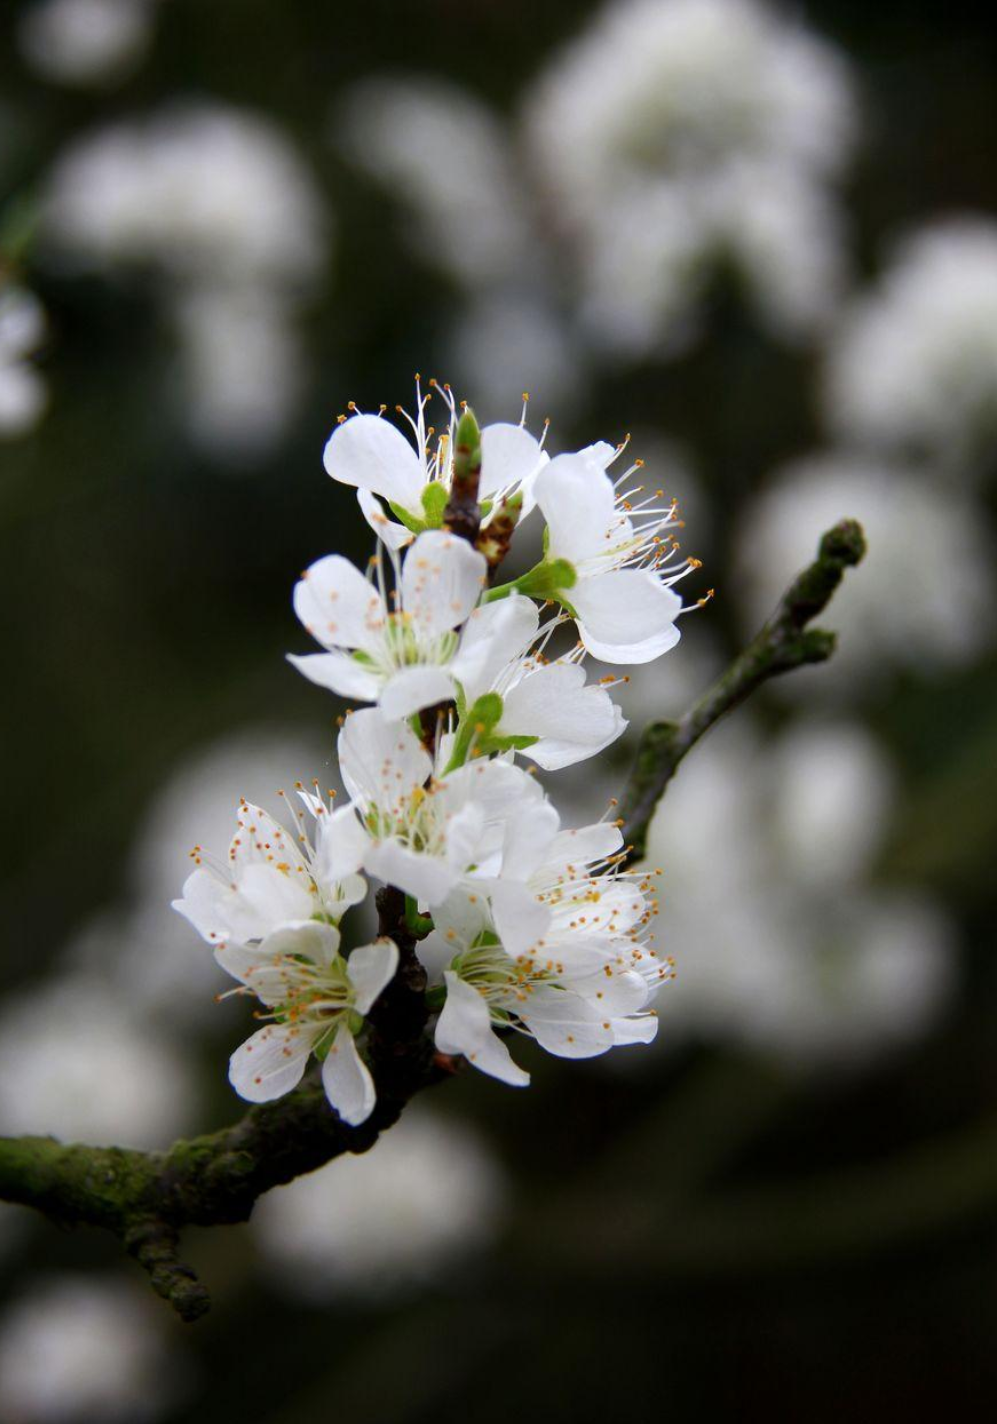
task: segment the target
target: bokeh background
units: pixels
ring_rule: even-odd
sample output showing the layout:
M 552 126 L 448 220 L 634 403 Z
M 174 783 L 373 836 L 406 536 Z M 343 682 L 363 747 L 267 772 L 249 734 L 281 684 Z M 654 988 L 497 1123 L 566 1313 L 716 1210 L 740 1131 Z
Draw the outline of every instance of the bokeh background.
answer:
M 347 401 L 412 405 L 414 371 L 449 380 L 486 420 L 551 417 L 551 450 L 630 435 L 654 482 L 677 496 L 715 601 L 686 622 L 680 648 L 636 675 L 624 694 L 632 732 L 598 763 L 548 778 L 567 819 L 597 818 L 623 779 L 643 720 L 680 711 L 756 627 L 830 522 L 864 520 L 872 549 L 826 618 L 844 640 L 835 662 L 772 687 L 689 757 L 655 822 L 649 854 L 665 871 L 661 939 L 679 971 L 662 998 L 660 1043 L 574 1065 L 522 1050 L 535 1081 L 524 1094 L 469 1073 L 419 1103 L 374 1151 L 269 1195 L 248 1227 L 189 1236 L 216 1307 L 194 1330 L 176 1324 L 111 1242 L 0 1206 L 0 1420 L 281 1421 L 353 1413 L 377 1421 L 618 1418 L 992 1418 L 997 1401 L 997 988 L 993 938 L 997 768 L 993 531 L 997 438 L 997 46 L 991 20 L 957 4 L 763 4 L 761 0 L 427 0 L 346 7 L 308 0 L 7 0 L 0 62 L 0 554 L 3 576 L 5 850 L 0 985 L 0 1130 L 154 1146 L 236 1117 L 224 1063 L 247 1026 L 204 948 L 171 909 L 194 841 L 224 848 L 240 792 L 268 806 L 289 778 L 332 775 L 336 704 L 282 660 L 306 646 L 288 597 L 298 569 L 334 548 L 363 559 L 370 543 L 352 496 L 322 473 L 321 446 Z

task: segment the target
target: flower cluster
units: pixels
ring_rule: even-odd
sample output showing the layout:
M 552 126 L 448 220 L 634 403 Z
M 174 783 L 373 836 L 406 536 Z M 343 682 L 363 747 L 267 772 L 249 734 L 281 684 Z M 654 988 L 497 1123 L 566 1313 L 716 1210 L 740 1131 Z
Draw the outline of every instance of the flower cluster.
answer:
M 682 604 L 674 585 L 699 564 L 679 554 L 675 505 L 638 485 L 640 461 L 611 476 L 624 448 L 602 443 L 552 457 L 521 422 L 485 426 L 436 382 L 425 396 L 418 383 L 409 439 L 380 412 L 343 416 L 325 448 L 325 466 L 332 478 L 357 490 L 361 511 L 379 539 L 365 574 L 339 554 L 325 556 L 305 571 L 293 594 L 296 616 L 323 650 L 290 659 L 312 682 L 366 706 L 344 717 L 338 739 L 339 768 L 349 800 L 341 806 L 300 785 L 286 801 L 293 830 L 244 801 L 226 862 L 215 862 L 200 847 L 177 908 L 213 947 L 218 964 L 239 982 L 233 993 L 256 996 L 266 1023 L 231 1057 L 230 1081 L 251 1102 L 277 1098 L 299 1082 L 310 1054 L 321 1061 L 325 1093 L 346 1123 L 361 1123 L 375 1106 L 375 1086 L 364 1057 L 371 1013 L 399 967 L 400 948 L 387 936 L 346 953 L 339 923 L 376 877 L 405 896 L 407 926 L 425 973 L 437 1047 L 512 1085 L 530 1081 L 504 1041 L 515 1030 L 562 1058 L 586 1057 L 655 1037 L 654 995 L 672 968 L 653 948 L 654 876 L 628 869 L 619 823 L 605 820 L 569 830 L 523 758 L 551 771 L 593 756 L 621 735 L 627 724 L 609 694 L 617 676 L 588 680 L 586 655 L 623 665 L 649 662 L 676 644 Z M 537 510 L 546 520 L 542 560 L 513 581 L 499 583 L 495 575 L 518 525 Z M 425 418 L 434 394 L 443 404 L 439 430 Z M 469 526 L 453 514 L 459 501 L 475 511 Z

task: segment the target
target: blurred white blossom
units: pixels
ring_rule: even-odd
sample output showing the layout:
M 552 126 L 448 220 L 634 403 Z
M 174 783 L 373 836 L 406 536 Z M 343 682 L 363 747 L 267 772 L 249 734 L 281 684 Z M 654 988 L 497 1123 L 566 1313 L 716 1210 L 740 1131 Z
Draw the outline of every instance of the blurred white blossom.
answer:
M 61 1424 L 76 1420 L 128 1424 L 150 1421 L 167 1412 L 176 1401 L 184 1370 L 162 1327 L 166 1318 L 139 1283 L 109 1278 L 42 1277 L 12 1303 L 0 1322 L 0 1418 L 13 1424 Z
M 264 286 L 195 285 L 177 295 L 174 317 L 184 359 L 178 396 L 192 434 L 202 448 L 234 459 L 251 457 L 254 451 L 267 447 L 272 435 L 283 428 L 289 413 L 297 408 L 304 385 L 303 363 L 293 317 L 284 300 Z
M 99 1145 L 111 1142 L 134 1147 L 164 1147 L 192 1122 L 195 1094 L 190 1068 L 177 1049 L 141 1021 L 131 1005 L 126 1013 L 121 995 L 95 979 L 76 974 L 46 982 L 40 989 L 8 995 L 0 1007 L 0 1132 L 10 1135 L 21 1133 L 50 1134 L 66 1141 L 83 1141 Z
M 155 20 L 156 0 L 38 0 L 27 6 L 18 26 L 18 39 L 21 53 L 34 70 L 45 78 L 58 83 L 83 87 L 108 85 L 124 78 L 137 67 L 147 52 Z
M 515 173 L 507 129 L 484 105 L 455 85 L 424 79 L 379 79 L 370 79 L 354 87 L 334 119 L 336 136 L 352 160 L 402 201 L 418 220 L 405 231 L 421 254 L 473 287 L 518 270 L 529 257 L 530 235 L 522 188 Z
M 339 1157 L 322 1169 L 267 1194 L 255 1208 L 251 1224 L 269 1267 L 288 1292 L 315 1301 L 339 1294 L 378 1296 L 418 1286 L 447 1275 L 458 1258 L 488 1243 L 495 1231 L 505 1189 L 499 1167 L 484 1143 L 461 1121 L 439 1116 L 417 1103 L 365 1155 Z
M 954 930 L 940 906 L 918 890 L 872 885 L 868 875 L 890 824 L 892 774 L 872 736 L 856 724 L 800 723 L 772 746 L 763 745 L 742 720 L 714 734 L 681 769 L 651 826 L 648 862 L 665 867 L 658 943 L 676 958 L 677 970 L 659 1040 L 681 1040 L 688 1035 L 743 1043 L 801 1064 L 858 1062 L 919 1035 L 945 1006 L 954 977 Z
M 997 448 L 997 221 L 969 216 L 938 222 L 909 235 L 897 248 L 875 287 L 855 300 L 840 324 L 826 364 L 825 401 L 829 421 L 839 439 L 892 451 L 925 453 L 942 465 L 969 466 L 982 455 L 992 459 Z
M 151 263 L 177 277 L 277 279 L 296 282 L 314 275 L 322 261 L 327 219 L 311 176 L 294 147 L 268 119 L 256 114 L 211 103 L 176 105 L 142 120 L 127 120 L 83 137 L 61 156 L 50 181 L 46 213 L 50 231 L 76 260 L 100 266 L 117 263 Z
M 44 380 L 28 358 L 43 340 L 46 323 L 42 306 L 34 294 L 21 287 L 9 286 L 0 289 L 0 439 L 24 435 L 33 428 L 44 412 L 49 398 Z
M 514 286 L 510 290 L 500 289 L 467 300 L 455 314 L 448 338 L 450 354 L 447 364 L 464 373 L 465 387 L 474 404 L 483 409 L 507 409 L 524 390 L 538 393 L 545 409 L 557 409 L 562 418 L 582 399 L 586 385 L 582 370 L 581 353 L 572 340 L 571 330 L 549 299 L 537 292 Z
M 351 161 L 373 178 L 402 205 L 406 221 L 401 234 L 418 257 L 452 277 L 464 289 L 449 313 L 447 344 L 452 365 L 463 372 L 463 386 L 481 405 L 502 408 L 527 387 L 564 411 L 579 386 L 579 351 L 568 321 L 557 305 L 556 255 L 537 226 L 532 195 L 518 161 L 510 124 L 473 96 L 452 83 L 414 78 L 372 78 L 353 87 L 334 115 L 334 137 Z
M 49 182 L 44 219 L 51 249 L 62 261 L 115 274 L 136 266 L 154 272 L 178 336 L 183 369 L 184 407 L 190 432 L 208 451 L 242 461 L 263 452 L 284 432 L 297 406 L 301 382 L 298 324 L 299 306 L 323 269 L 331 225 L 315 182 L 292 143 L 264 117 L 213 103 L 172 107 L 144 120 L 123 122 L 79 139 L 60 159 Z
M 577 250 L 593 337 L 634 354 L 679 346 L 693 334 L 703 279 L 719 261 L 736 267 L 766 322 L 781 336 L 806 336 L 832 313 L 843 283 L 843 256 L 833 184 L 851 148 L 856 118 L 850 80 L 843 59 L 832 47 L 755 0 L 617 0 L 544 70 L 526 104 L 526 137 L 536 176 L 550 206 L 549 220 Z
M 900 665 L 919 673 L 969 662 L 992 642 L 995 633 L 992 545 L 984 514 L 970 495 L 947 491 L 943 498 L 935 482 L 915 472 L 836 453 L 806 458 L 783 468 L 747 511 L 738 536 L 737 581 L 744 594 L 744 632 L 751 634 L 769 616 L 791 577 L 813 558 L 820 535 L 844 517 L 858 518 L 865 530 L 869 548 L 861 567 L 847 576 L 820 622 L 841 633 L 832 669 L 802 669 L 773 685 L 786 695 L 845 699 Z

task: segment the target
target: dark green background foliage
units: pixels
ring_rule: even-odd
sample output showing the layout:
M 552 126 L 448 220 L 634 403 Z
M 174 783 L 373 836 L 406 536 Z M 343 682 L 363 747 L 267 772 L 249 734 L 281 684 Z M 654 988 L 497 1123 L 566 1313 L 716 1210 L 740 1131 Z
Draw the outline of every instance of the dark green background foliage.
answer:
M 515 1188 L 504 1236 L 483 1262 L 402 1303 L 292 1307 L 268 1285 L 245 1228 L 193 1235 L 191 1254 L 214 1292 L 215 1311 L 182 1342 L 200 1364 L 179 1420 L 277 1421 L 354 1416 L 375 1421 L 499 1420 L 525 1410 L 558 1420 L 772 1418 L 987 1417 L 997 1403 L 997 1059 L 992 870 L 997 792 L 997 669 L 992 662 L 946 678 L 893 678 L 867 714 L 902 768 L 902 813 L 882 871 L 922 881 L 958 915 L 966 966 L 956 1000 L 928 1038 L 869 1070 L 810 1080 L 760 1058 L 700 1047 L 607 1074 L 598 1064 L 561 1064 L 524 1049 L 535 1085 L 522 1095 L 468 1074 L 438 1093 L 436 1107 L 474 1119 L 492 1141 Z M 279 121 L 304 152 L 339 218 L 330 273 L 307 312 L 309 395 L 290 437 L 246 476 L 217 467 L 184 440 L 163 394 L 171 340 L 141 278 L 117 284 L 26 266 L 52 324 L 43 361 L 53 392 L 51 413 L 30 439 L 0 446 L 0 566 L 3 570 L 4 712 L 3 994 L 12 997 L 43 980 L 65 940 L 121 891 L 126 857 L 147 803 L 184 756 L 246 722 L 334 730 L 335 706 L 282 660 L 302 644 L 288 598 L 295 572 L 334 547 L 362 560 L 369 546 L 352 497 L 322 475 L 321 445 L 344 403 L 407 400 L 413 370 L 435 371 L 452 294 L 444 278 L 408 255 L 404 212 L 346 164 L 328 139 L 328 112 L 346 85 L 377 71 L 415 71 L 457 79 L 502 110 L 594 7 L 548 0 L 428 0 L 343 7 L 310 0 L 167 0 L 149 61 L 119 89 L 94 97 L 40 84 L 5 45 L 0 90 L 18 112 L 8 186 L 29 195 L 68 136 L 178 96 L 209 96 L 259 109 Z M 997 36 L 965 6 L 823 4 L 804 6 L 809 22 L 850 54 L 872 114 L 848 186 L 860 262 L 868 267 L 896 227 L 943 209 L 997 211 Z M 743 503 L 775 465 L 817 444 L 809 363 L 761 335 L 732 291 L 717 287 L 706 338 L 684 359 L 609 374 L 556 430 L 561 448 L 652 426 L 688 445 L 714 516 L 711 547 L 696 546 L 724 595 L 705 616 L 731 654 L 738 641 L 728 543 Z M 38 1223 L 12 1259 L 0 1296 L 12 1296 L 39 1265 L 115 1266 L 114 1243 Z M 238 1018 L 230 1013 L 210 1041 L 189 1046 L 205 1062 L 204 1129 L 239 1112 L 223 1076 Z M 774 699 L 763 705 L 772 728 L 787 714 Z

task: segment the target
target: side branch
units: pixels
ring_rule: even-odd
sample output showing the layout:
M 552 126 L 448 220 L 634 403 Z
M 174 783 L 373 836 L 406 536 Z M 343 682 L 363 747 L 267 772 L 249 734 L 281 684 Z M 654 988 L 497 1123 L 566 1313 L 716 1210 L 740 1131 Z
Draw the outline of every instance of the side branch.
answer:
M 844 520 L 822 536 L 816 560 L 797 576 L 781 599 L 771 619 L 717 681 L 678 721 L 651 722 L 643 733 L 634 767 L 620 800 L 624 837 L 634 859 L 644 855 L 648 828 L 658 802 L 685 755 L 712 726 L 770 678 L 807 664 L 825 661 L 834 651 L 837 637 L 832 632 L 807 626 L 827 605 L 842 580 L 845 569 L 859 563 L 867 549 L 863 530 L 855 520 Z

